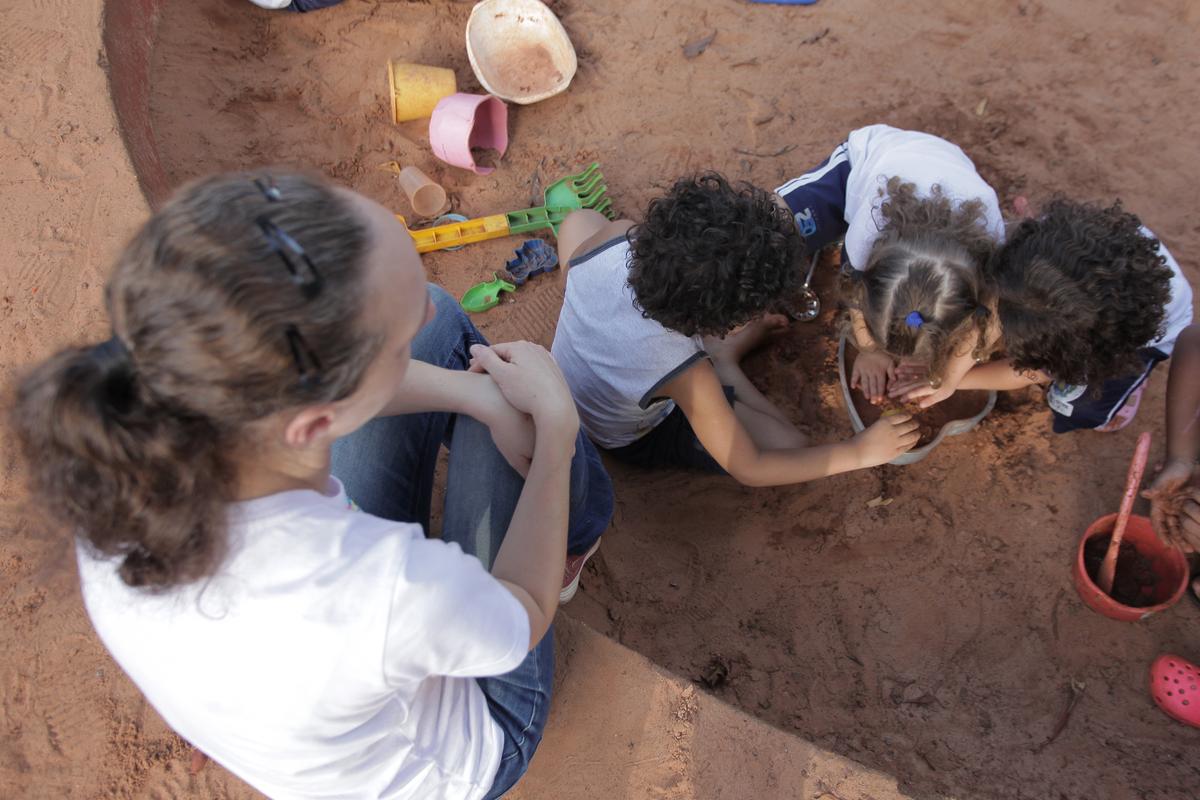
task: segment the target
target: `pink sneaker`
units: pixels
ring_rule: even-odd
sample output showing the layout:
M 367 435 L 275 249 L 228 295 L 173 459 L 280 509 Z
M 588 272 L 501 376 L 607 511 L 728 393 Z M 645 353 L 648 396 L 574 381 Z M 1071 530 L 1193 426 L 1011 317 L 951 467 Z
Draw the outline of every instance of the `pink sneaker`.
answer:
M 1107 423 L 1094 429 L 1099 432 L 1113 432 L 1118 431 L 1129 425 L 1137 414 L 1144 391 L 1146 387 L 1146 381 L 1129 395 L 1126 401 Z
M 599 537 L 586 553 L 579 555 L 572 555 L 568 554 L 564 568 L 563 587 L 560 593 L 560 605 L 571 601 L 577 592 L 583 567 L 590 558 L 597 552 L 601 541 Z

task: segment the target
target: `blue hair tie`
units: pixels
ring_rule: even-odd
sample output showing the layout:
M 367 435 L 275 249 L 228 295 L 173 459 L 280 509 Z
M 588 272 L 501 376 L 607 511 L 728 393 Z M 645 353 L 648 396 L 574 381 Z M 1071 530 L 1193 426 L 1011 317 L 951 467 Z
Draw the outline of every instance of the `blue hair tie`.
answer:
M 911 311 L 905 319 L 905 322 L 908 327 L 915 329 L 919 329 L 924 324 L 925 320 L 919 311 Z

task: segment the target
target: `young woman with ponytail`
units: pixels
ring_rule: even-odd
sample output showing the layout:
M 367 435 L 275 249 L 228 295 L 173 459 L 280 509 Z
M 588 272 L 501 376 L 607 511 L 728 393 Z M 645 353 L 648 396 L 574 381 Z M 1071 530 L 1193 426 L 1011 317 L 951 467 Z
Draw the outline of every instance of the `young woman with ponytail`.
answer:
M 207 754 L 271 797 L 490 798 L 502 795 L 523 773 L 541 736 L 553 681 L 552 619 L 561 597 L 569 598 L 612 513 L 611 485 L 592 446 L 578 434 L 577 413 L 561 376 L 545 349 L 523 342 L 489 346 L 446 292 L 428 284 L 408 234 L 387 210 L 351 192 L 299 174 L 258 172 L 216 176 L 187 186 L 141 228 L 118 259 L 105 294 L 113 335 L 102 343 L 64 350 L 36 367 L 20 381 L 13 417 L 35 497 L 76 540 L 83 597 L 97 632 L 112 654 L 169 724 Z M 450 448 L 442 539 L 427 539 L 435 463 L 441 446 Z

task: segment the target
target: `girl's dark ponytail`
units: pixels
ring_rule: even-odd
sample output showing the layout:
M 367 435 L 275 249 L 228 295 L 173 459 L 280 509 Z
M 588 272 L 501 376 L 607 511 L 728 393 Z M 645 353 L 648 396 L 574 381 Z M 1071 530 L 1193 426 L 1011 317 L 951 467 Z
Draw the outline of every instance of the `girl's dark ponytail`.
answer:
M 141 228 L 119 257 L 105 292 L 109 315 L 116 336 L 96 346 L 63 350 L 31 370 L 17 386 L 12 423 L 25 458 L 31 488 L 42 509 L 99 553 L 119 559 L 119 575 L 131 586 L 163 590 L 213 574 L 226 550 L 227 507 L 237 493 L 240 447 L 263 434 L 249 425 L 282 411 L 341 399 L 352 393 L 379 349 L 381 338 L 363 324 L 367 230 L 345 195 L 320 179 L 298 174 L 255 172 L 217 175 L 185 187 Z M 321 280 L 299 287 L 279 243 L 284 233 Z M 298 340 L 320 369 L 319 380 L 311 380 L 292 350 Z
M 55 504 L 46 510 L 73 530 L 82 533 L 98 552 L 121 559 L 119 572 L 127 584 L 142 587 L 165 587 L 203 576 L 220 556 L 222 537 L 213 524 L 229 495 L 229 468 L 222 462 L 219 435 L 209 421 L 159 406 L 138 382 L 136 369 L 127 349 L 115 338 L 97 346 L 64 350 L 29 373 L 18 387 L 13 420 L 29 470 L 29 481 L 35 494 Z

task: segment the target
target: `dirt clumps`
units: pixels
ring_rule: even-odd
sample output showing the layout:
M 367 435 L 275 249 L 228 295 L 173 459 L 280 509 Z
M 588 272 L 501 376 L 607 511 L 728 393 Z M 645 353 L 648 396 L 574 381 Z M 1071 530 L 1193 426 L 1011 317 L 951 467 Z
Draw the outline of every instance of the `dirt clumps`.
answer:
M 1152 589 L 1160 581 L 1153 569 L 1151 560 L 1142 555 L 1131 542 L 1122 541 L 1119 548 L 1111 595 L 1114 600 L 1129 607 L 1140 608 L 1155 605 Z M 1089 577 L 1096 582 L 1111 539 L 1111 535 L 1093 537 L 1084 546 L 1084 564 Z

